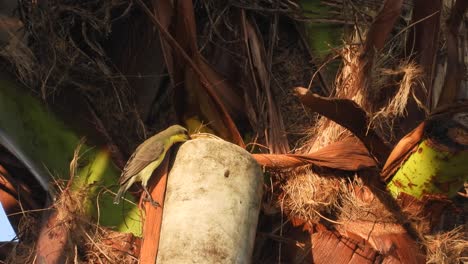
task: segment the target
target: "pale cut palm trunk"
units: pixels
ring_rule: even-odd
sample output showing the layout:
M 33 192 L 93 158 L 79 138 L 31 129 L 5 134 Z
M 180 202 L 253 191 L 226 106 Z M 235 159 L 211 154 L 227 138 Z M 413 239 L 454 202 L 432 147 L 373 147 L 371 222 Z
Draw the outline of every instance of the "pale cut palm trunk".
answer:
M 259 166 L 249 153 L 240 147 L 222 140 L 214 139 L 196 139 L 184 143 L 179 150 L 172 169 L 168 178 L 157 263 L 249 263 L 251 260 L 261 202 L 263 181 L 262 172 Z

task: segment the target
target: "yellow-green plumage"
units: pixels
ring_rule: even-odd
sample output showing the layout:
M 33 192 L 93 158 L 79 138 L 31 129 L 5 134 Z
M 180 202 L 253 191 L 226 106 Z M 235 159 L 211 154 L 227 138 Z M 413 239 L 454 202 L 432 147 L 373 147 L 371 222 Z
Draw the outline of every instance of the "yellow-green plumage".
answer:
M 124 168 L 119 181 L 120 186 L 121 186 L 114 200 L 115 205 L 119 203 L 122 196 L 130 187 L 134 182 L 140 182 L 145 190 L 146 191 L 146 186 L 153 172 L 161 163 L 164 159 L 166 153 L 174 143 L 187 141 L 189 138 L 187 130 L 181 126 L 177 125 L 173 125 L 165 130 L 151 137 L 138 146 L 138 147 L 132 155 Z

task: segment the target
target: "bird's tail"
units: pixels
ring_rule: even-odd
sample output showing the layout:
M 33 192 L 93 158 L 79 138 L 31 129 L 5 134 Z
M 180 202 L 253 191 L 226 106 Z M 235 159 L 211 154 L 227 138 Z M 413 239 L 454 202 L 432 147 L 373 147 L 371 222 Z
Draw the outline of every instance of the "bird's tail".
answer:
M 124 185 L 122 186 L 121 186 L 117 194 L 114 199 L 113 203 L 115 204 L 119 204 L 121 199 L 127 188 L 126 187 L 128 186 Z

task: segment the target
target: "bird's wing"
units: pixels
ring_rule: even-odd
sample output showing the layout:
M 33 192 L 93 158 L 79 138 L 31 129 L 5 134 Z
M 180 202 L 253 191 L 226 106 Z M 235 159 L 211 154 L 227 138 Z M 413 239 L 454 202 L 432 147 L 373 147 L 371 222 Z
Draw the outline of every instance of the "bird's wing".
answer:
M 154 141 L 150 144 L 146 145 L 143 144 L 138 147 L 127 162 L 127 163 L 122 172 L 119 182 L 122 184 L 126 182 L 133 176 L 137 174 L 152 162 L 156 160 L 157 158 L 163 154 L 164 150 L 164 143 L 161 139 L 160 141 Z

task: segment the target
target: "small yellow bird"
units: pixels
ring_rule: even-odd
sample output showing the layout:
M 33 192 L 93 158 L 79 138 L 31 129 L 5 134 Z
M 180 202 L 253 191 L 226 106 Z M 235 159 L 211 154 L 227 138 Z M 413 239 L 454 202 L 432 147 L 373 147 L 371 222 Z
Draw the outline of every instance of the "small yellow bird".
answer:
M 141 184 L 148 196 L 151 202 L 154 206 L 158 206 L 159 204 L 153 200 L 146 186 L 153 172 L 161 163 L 164 159 L 165 155 L 172 145 L 178 142 L 185 142 L 190 138 L 187 129 L 179 125 L 174 125 L 151 137 L 139 145 L 126 164 L 119 180 L 120 188 L 114 200 L 114 204 L 119 204 L 122 196 L 130 187 L 134 182 L 141 182 Z

